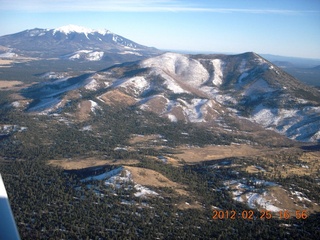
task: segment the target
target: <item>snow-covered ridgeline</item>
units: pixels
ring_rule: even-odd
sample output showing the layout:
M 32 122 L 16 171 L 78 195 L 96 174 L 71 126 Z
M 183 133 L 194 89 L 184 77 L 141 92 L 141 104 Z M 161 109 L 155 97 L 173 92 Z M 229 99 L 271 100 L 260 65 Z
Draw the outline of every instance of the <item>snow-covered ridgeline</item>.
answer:
M 170 80 L 174 78 L 174 81 L 179 80 L 190 85 L 200 87 L 203 83 L 209 79 L 209 74 L 208 72 L 199 61 L 189 58 L 185 55 L 174 53 L 166 53 L 159 56 L 152 58 L 147 59 L 141 62 L 140 65 L 143 68 L 152 68 L 156 74 L 160 74 L 162 76 L 166 79 Z
M 133 49 L 137 49 L 137 45 L 134 43 L 130 41 L 130 42 L 127 41 L 121 37 L 115 34 L 112 34 L 112 40 L 115 42 L 130 48 Z
M 88 39 L 88 34 L 91 34 L 98 33 L 102 35 L 110 34 L 111 32 L 108 30 L 104 29 L 100 30 L 96 30 L 80 26 L 70 24 L 70 25 L 63 26 L 55 29 L 53 31 L 53 35 L 54 35 L 58 32 L 60 32 L 66 34 L 66 35 L 72 33 L 72 32 L 81 33 L 85 34 Z

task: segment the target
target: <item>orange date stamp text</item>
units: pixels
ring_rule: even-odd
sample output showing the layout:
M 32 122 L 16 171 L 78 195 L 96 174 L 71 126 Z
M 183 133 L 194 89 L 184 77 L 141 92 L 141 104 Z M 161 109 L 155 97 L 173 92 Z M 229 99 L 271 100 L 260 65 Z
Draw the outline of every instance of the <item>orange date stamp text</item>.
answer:
M 302 219 L 306 219 L 308 218 L 308 214 L 306 210 L 296 210 L 295 212 L 291 212 L 287 210 L 281 210 L 276 212 L 272 212 L 268 210 L 261 210 L 258 212 L 256 212 L 252 210 L 244 210 L 240 211 L 232 210 L 218 210 L 214 209 L 213 212 L 212 219 L 216 220 L 229 219 L 236 220 L 234 219 L 254 220 L 256 219 L 269 220 L 273 218 L 281 219 L 285 219 L 286 220 L 291 218 Z

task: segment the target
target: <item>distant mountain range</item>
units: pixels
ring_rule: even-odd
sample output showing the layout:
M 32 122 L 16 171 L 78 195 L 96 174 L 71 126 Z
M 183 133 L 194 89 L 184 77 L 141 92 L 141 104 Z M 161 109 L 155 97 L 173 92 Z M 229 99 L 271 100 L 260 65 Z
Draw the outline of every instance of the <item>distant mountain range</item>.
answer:
M 54 29 L 41 29 L 37 28 L 16 33 L 0 37 L 0 56 L 5 57 L 19 56 L 41 58 L 60 58 L 73 60 L 77 60 L 97 61 L 111 58 L 115 60 L 119 59 L 121 63 L 123 59 L 136 60 L 155 55 L 161 52 L 155 48 L 147 47 L 111 32 L 107 30 L 95 30 L 73 25 L 68 25 L 66 26 Z
M 302 68 L 312 68 L 318 65 L 320 65 L 320 59 L 309 58 L 293 57 L 281 56 L 269 54 L 261 54 L 261 56 L 270 61 L 274 63 L 277 62 L 285 62 L 290 63 L 290 65 L 295 67 Z
M 238 55 L 186 55 L 174 53 L 167 53 L 134 63 L 117 65 L 99 72 L 92 73 L 73 78 L 51 80 L 24 90 L 23 96 L 34 101 L 28 107 L 29 112 L 40 112 L 48 114 L 63 112 L 64 107 L 71 99 L 69 92 L 73 92 L 72 99 L 74 99 L 74 89 L 78 92 L 79 109 L 75 110 L 74 115 L 87 103 L 93 112 L 101 106 L 137 108 L 155 113 L 174 122 L 178 121 L 191 122 L 209 127 L 216 127 L 226 131 L 238 131 L 244 123 L 245 128 L 253 133 L 256 127 L 273 130 L 290 138 L 301 141 L 320 141 L 320 93 L 315 89 L 303 84 L 276 66 L 255 53 L 246 53 Z M 82 100 L 83 91 L 90 92 L 90 97 Z

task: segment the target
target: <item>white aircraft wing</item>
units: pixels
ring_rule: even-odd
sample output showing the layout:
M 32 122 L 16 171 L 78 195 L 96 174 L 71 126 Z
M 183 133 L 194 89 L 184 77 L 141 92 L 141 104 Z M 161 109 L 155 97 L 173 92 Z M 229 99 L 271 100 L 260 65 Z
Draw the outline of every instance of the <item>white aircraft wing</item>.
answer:
M 1 174 L 0 175 L 0 239 L 3 240 L 14 240 L 18 239 L 20 240 L 20 237 L 18 231 L 12 212 L 9 202 L 7 194 Z

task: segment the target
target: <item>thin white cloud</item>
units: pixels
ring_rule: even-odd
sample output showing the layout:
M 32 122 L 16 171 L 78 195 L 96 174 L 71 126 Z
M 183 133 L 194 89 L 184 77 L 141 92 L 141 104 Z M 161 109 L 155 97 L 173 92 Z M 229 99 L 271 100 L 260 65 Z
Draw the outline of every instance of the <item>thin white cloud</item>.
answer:
M 282 9 L 258 9 L 236 8 L 219 8 L 205 7 L 200 1 L 194 2 L 191 4 L 181 0 L 0 0 L 0 10 L 15 10 L 37 12 L 76 12 L 80 11 L 101 12 L 200 12 L 223 13 L 238 13 L 261 14 L 283 14 L 290 15 L 312 13 L 319 13 L 319 11 L 310 11 Z

